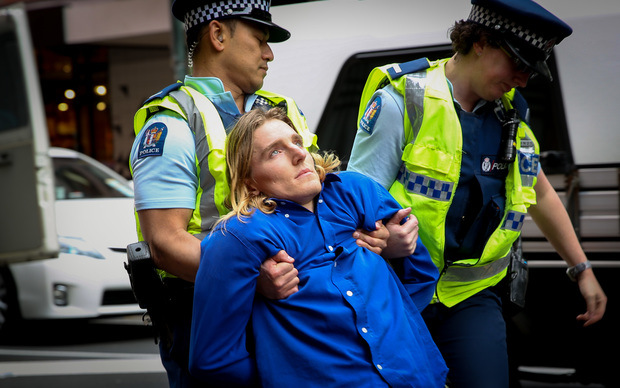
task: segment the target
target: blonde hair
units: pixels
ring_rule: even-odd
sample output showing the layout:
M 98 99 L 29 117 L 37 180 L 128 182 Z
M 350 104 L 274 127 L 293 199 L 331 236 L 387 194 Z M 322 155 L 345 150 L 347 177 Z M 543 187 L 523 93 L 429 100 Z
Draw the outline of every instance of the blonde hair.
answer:
M 226 206 L 232 210 L 217 222 L 223 222 L 235 216 L 242 222 L 244 217 L 248 217 L 257 209 L 265 213 L 272 213 L 276 206 L 275 202 L 262 193 L 256 195 L 250 192 L 246 184 L 251 177 L 252 171 L 251 161 L 254 148 L 254 132 L 267 121 L 274 120 L 281 120 L 295 130 L 294 124 L 292 122 L 281 108 L 272 108 L 266 111 L 259 109 L 255 109 L 243 115 L 238 121 L 227 137 L 226 147 L 227 177 L 230 187 L 230 193 L 226 201 Z M 325 178 L 326 174 L 337 171 L 340 165 L 340 161 L 336 155 L 332 153 L 317 154 L 311 152 L 321 183 Z

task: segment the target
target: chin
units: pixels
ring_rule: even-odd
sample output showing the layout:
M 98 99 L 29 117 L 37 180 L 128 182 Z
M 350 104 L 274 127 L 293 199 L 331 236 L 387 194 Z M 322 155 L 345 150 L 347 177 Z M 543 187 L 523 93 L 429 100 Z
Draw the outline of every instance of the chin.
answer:
M 489 93 L 486 98 L 483 98 L 487 101 L 493 101 L 497 99 L 499 99 L 506 93 L 501 90 L 500 91 Z
M 255 84 L 247 85 L 249 86 L 248 90 L 245 90 L 244 93 L 248 95 L 254 94 L 255 93 L 262 88 L 263 84 L 264 84 L 262 80 L 259 82 L 258 82 Z

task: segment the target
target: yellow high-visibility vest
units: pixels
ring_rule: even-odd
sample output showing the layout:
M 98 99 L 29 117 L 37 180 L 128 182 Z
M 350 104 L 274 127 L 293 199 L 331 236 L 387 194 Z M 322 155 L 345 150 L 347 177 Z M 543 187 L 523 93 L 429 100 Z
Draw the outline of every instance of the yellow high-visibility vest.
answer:
M 196 150 L 196 156 L 195 161 L 198 174 L 198 187 L 196 195 L 196 206 L 187 228 L 188 232 L 200 239 L 204 238 L 221 215 L 227 214 L 229 210 L 224 204 L 230 190 L 226 175 L 225 142 L 227 133 L 223 123 L 212 102 L 205 96 L 193 88 L 177 84 L 165 89 L 154 98 L 149 99 L 136 113 L 134 119 L 134 131 L 137 136 L 148 120 L 155 113 L 164 110 L 174 111 L 187 121 L 194 134 Z M 293 99 L 269 92 L 258 90 L 256 94 L 267 99 L 274 104 L 286 108 L 287 114 L 304 140 L 304 146 L 311 151 L 318 150 L 316 135 L 309 131 L 306 120 Z M 139 240 L 143 240 L 137 215 L 136 222 Z
M 405 102 L 404 127 L 406 144 L 398 177 L 389 190 L 403 207 L 411 207 L 419 222 L 419 234 L 441 274 L 432 303 L 440 302 L 449 307 L 453 306 L 485 288 L 495 285 L 505 277 L 513 243 L 519 236 L 528 207 L 537 202 L 534 187 L 539 166 L 539 145 L 529 127 L 522 120 L 518 130 L 516 145 L 518 156 L 510 166 L 505 184 L 506 204 L 502 221 L 489 238 L 480 257 L 456 261 L 447 266 L 444 259 L 446 218 L 459 182 L 463 141 L 461 127 L 445 75 L 445 64 L 448 59 L 423 64 L 424 70 L 407 73 L 396 71 L 400 67 L 394 64 L 375 68 L 370 74 L 363 92 L 360 107 L 360 119 L 371 96 L 378 89 L 390 83 L 403 97 Z M 513 90 L 502 97 L 502 102 L 506 109 L 512 108 Z

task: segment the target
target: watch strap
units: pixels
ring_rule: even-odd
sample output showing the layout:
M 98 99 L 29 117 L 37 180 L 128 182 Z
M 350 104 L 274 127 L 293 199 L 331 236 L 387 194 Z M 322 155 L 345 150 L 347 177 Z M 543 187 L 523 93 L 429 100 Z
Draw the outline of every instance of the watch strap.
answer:
M 566 273 L 570 280 L 574 282 L 576 282 L 579 274 L 589 268 L 592 268 L 591 262 L 587 260 L 586 261 L 578 264 L 574 266 L 570 267 L 566 270 Z

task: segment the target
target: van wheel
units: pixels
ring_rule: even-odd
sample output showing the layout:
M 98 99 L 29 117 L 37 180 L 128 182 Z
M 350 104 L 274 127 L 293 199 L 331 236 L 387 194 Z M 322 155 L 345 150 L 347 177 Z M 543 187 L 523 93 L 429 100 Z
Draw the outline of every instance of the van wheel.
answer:
M 0 268 L 0 338 L 4 336 L 12 325 L 14 323 L 18 320 L 18 315 L 17 301 L 13 279 L 8 268 Z

